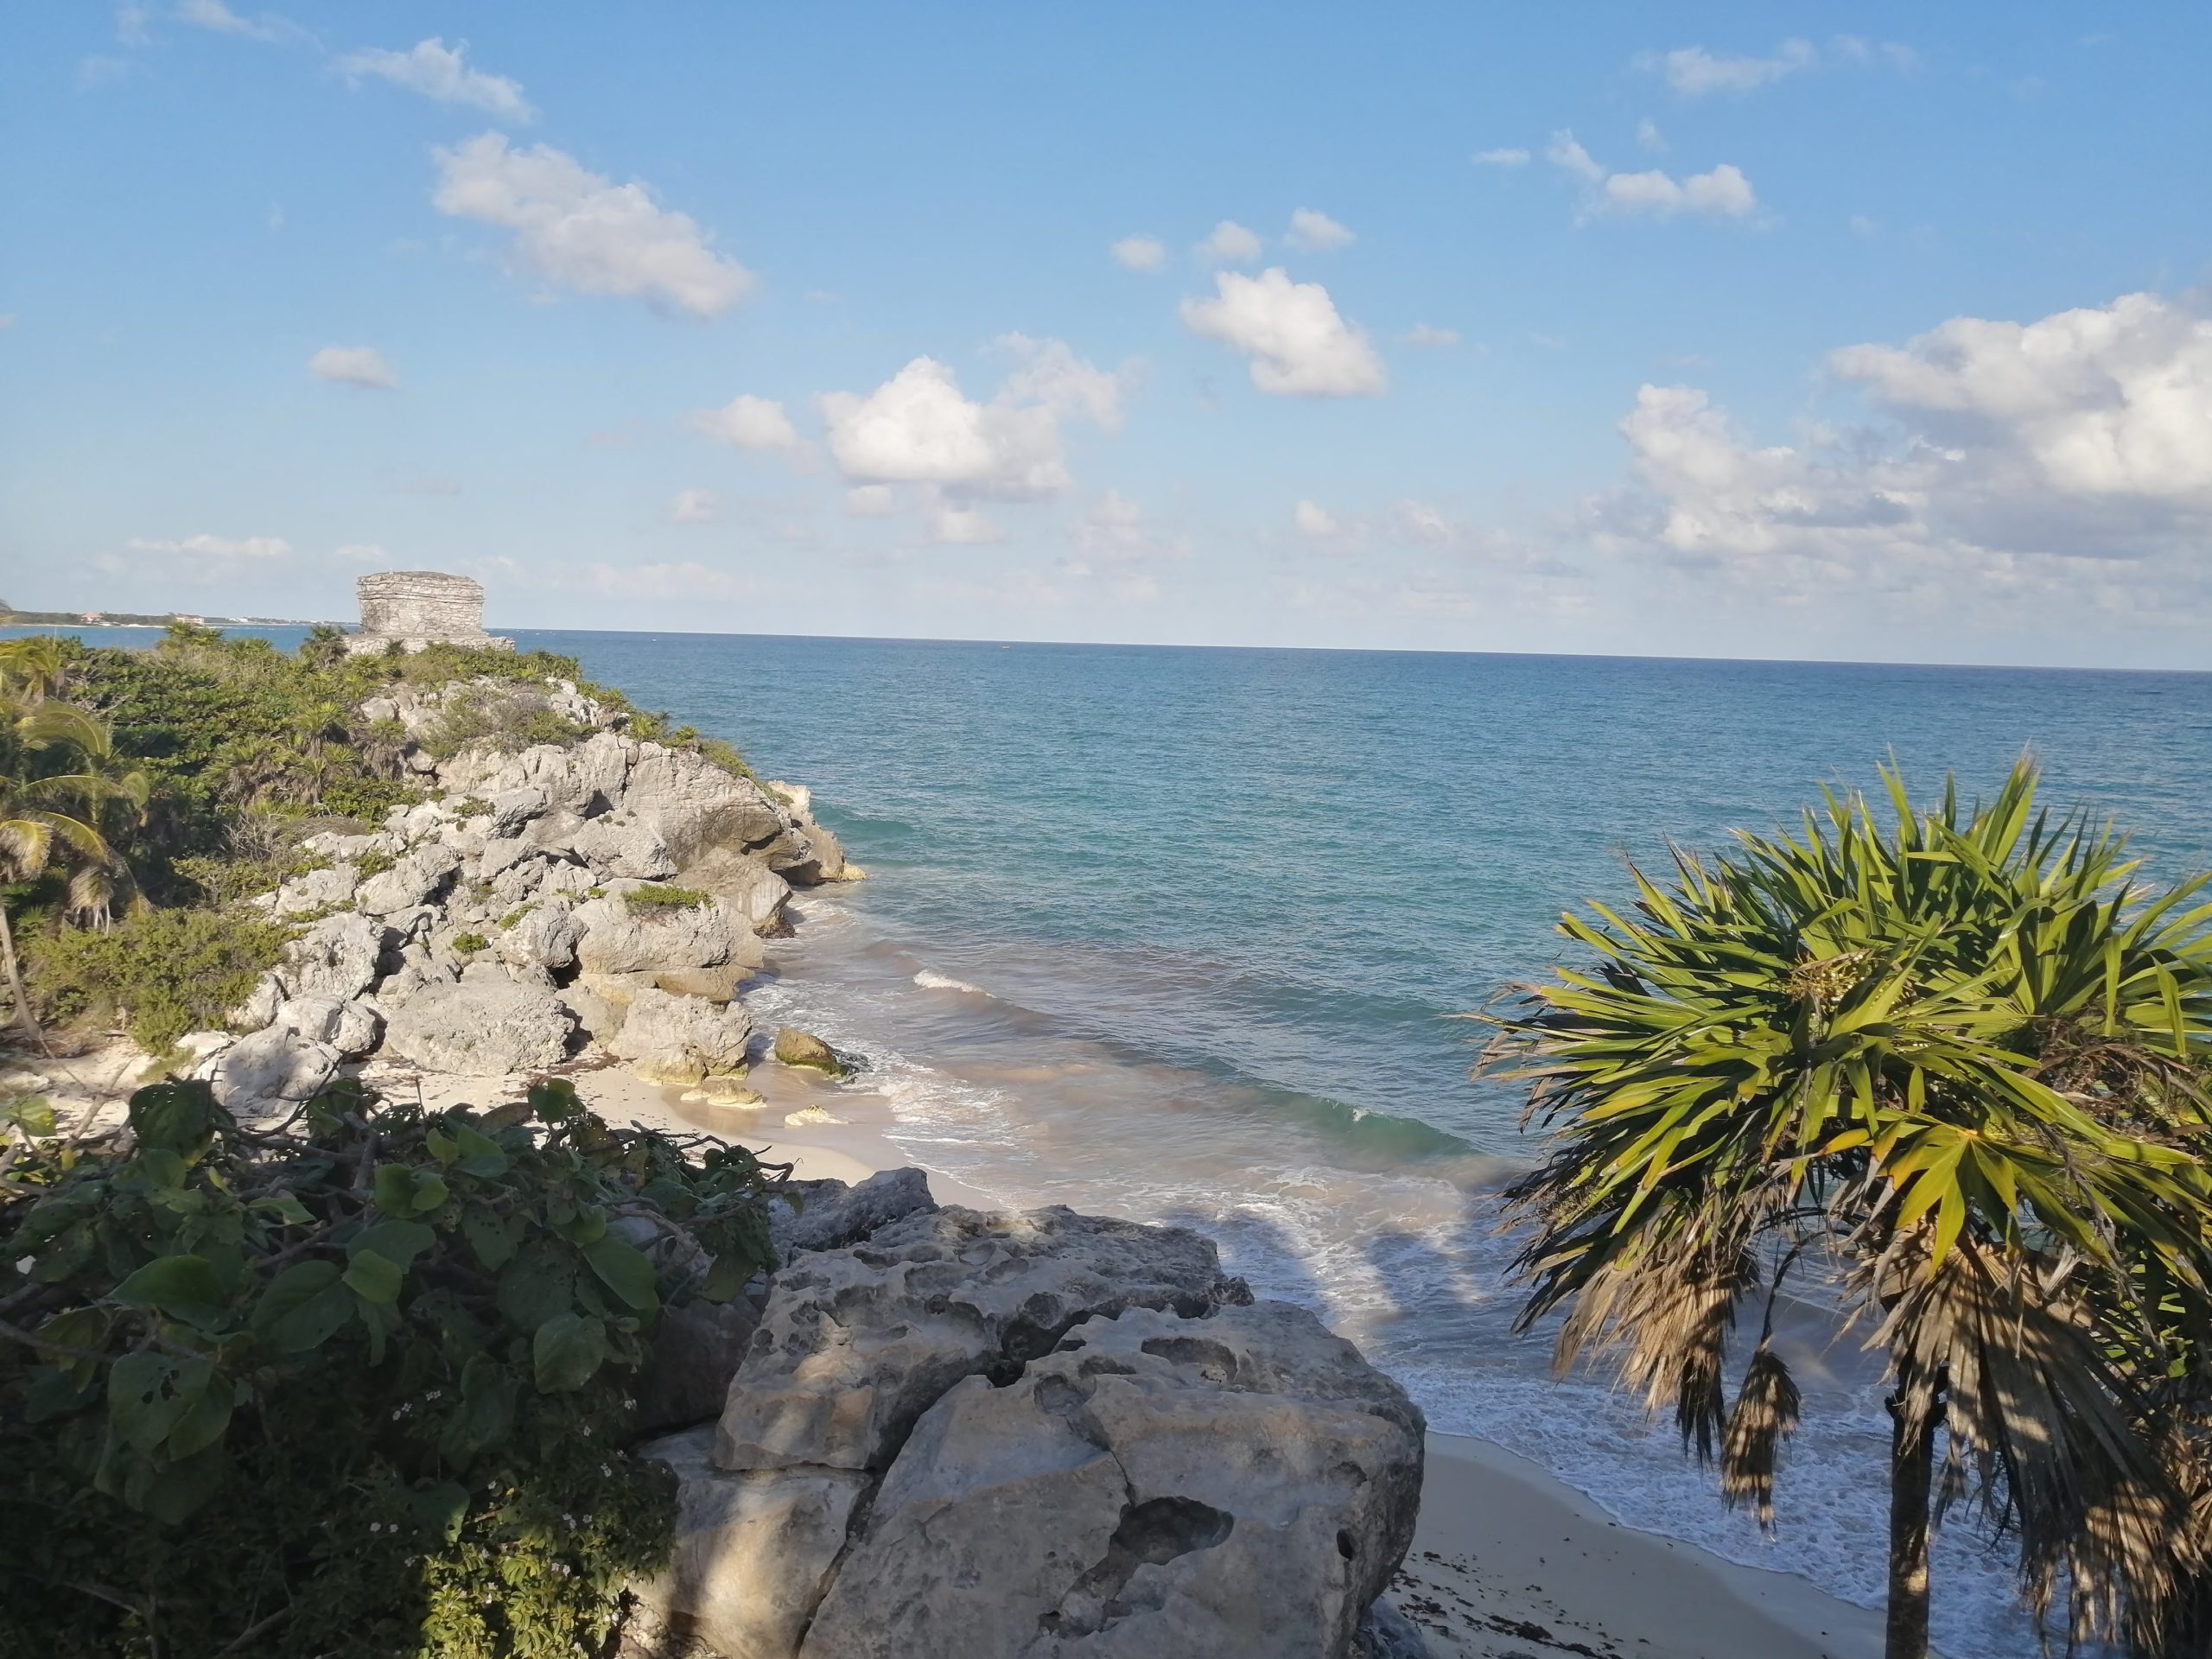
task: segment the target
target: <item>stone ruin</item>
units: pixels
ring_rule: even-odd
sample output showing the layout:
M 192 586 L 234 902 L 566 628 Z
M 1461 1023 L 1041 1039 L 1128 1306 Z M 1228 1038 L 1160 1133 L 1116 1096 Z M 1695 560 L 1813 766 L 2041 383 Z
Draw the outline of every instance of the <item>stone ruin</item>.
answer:
M 361 630 L 347 636 L 347 650 L 354 654 L 387 652 L 394 645 L 412 653 L 436 642 L 483 649 L 513 650 L 512 639 L 486 634 L 482 626 L 484 593 L 481 584 L 470 578 L 430 571 L 389 571 L 364 575 L 356 582 Z

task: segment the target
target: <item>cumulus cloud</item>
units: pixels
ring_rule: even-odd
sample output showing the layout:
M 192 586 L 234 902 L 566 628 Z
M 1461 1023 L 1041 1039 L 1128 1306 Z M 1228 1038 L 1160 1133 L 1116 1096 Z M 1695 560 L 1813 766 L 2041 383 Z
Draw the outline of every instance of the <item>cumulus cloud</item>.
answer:
M 258 536 L 232 539 L 204 532 L 178 539 L 130 538 L 126 544 L 134 552 L 175 556 L 211 562 L 256 561 L 283 557 L 292 553 L 290 543 L 282 537 Z
M 1301 207 L 1293 213 L 1285 240 L 1292 246 L 1305 251 L 1334 251 L 1349 245 L 1357 239 L 1354 232 L 1326 214 L 1315 210 Z
M 1647 118 L 1639 121 L 1636 135 L 1638 146 L 1648 153 L 1656 155 L 1665 153 L 1669 147 L 1663 135 L 1655 123 Z
M 391 390 L 398 387 L 397 375 L 378 352 L 370 346 L 340 346 L 333 345 L 322 348 L 313 353 L 307 365 L 309 374 L 318 380 L 368 389 Z
M 518 81 L 469 67 L 465 60 L 468 45 L 463 41 L 448 48 L 441 37 L 429 37 L 405 51 L 365 48 L 340 60 L 336 67 L 353 86 L 365 78 L 380 79 L 438 101 L 474 106 L 516 122 L 529 122 L 535 115 Z
M 1184 322 L 1194 333 L 1218 340 L 1251 359 L 1250 377 L 1259 390 L 1278 395 L 1305 396 L 1380 395 L 1387 387 L 1387 373 L 1365 330 L 1343 319 L 1322 284 L 1293 283 L 1278 266 L 1255 277 L 1226 271 L 1216 275 L 1217 297 L 1184 300 L 1179 311 Z
M 1248 264 L 1259 260 L 1264 247 L 1259 234 L 1232 220 L 1224 219 L 1193 250 L 1204 262 L 1224 265 Z
M 1418 322 L 1399 337 L 1401 343 L 1421 349 L 1441 350 L 1455 347 L 1461 343 L 1461 335 L 1455 329 L 1433 326 L 1425 322 Z
M 858 485 L 849 488 L 845 495 L 845 511 L 854 517 L 883 517 L 890 515 L 896 509 L 896 495 L 892 486 L 885 484 Z
M 1819 57 L 1812 43 L 1799 38 L 1783 41 L 1770 56 L 1717 56 L 1699 45 L 1638 57 L 1637 67 L 1662 76 L 1672 91 L 1683 97 L 1694 98 L 1718 92 L 1743 93 L 1771 84 L 1810 67 Z
M 721 502 L 718 495 L 712 490 L 702 488 L 680 490 L 671 501 L 668 516 L 672 523 L 685 524 L 713 523 L 720 517 Z
M 780 402 L 743 393 L 721 409 L 696 411 L 691 421 L 696 429 L 742 450 L 752 452 L 792 452 L 804 448 L 804 442 Z
M 983 545 L 1004 540 L 1004 530 L 974 505 L 963 505 L 934 486 L 925 490 L 923 518 L 926 538 L 931 543 L 948 545 Z
M 1333 536 L 1338 530 L 1338 520 L 1328 509 L 1312 500 L 1301 499 L 1294 505 L 1293 518 L 1299 532 L 1312 537 L 1323 538 Z
M 2146 294 L 2021 324 L 1960 317 L 1900 346 L 1862 344 L 1831 354 L 1829 373 L 1862 394 L 1884 423 L 1866 429 L 1819 433 L 1795 445 L 1758 446 L 1700 389 L 1647 385 L 1622 424 L 1634 483 L 1591 503 L 1587 526 L 1599 548 L 1723 569 L 1742 579 L 1797 594 L 1913 592 L 1969 609 L 2014 601 L 2122 602 L 2202 617 L 2209 601 L 2202 556 L 2212 524 L 2212 321 L 2198 308 Z
M 1707 172 L 1678 179 L 1657 168 L 1630 174 L 1611 171 L 1594 158 L 1567 129 L 1553 134 L 1545 154 L 1555 168 L 1583 182 L 1586 211 L 1602 216 L 1669 218 L 1685 212 L 1709 218 L 1742 218 L 1752 213 L 1758 206 L 1755 190 L 1740 168 L 1725 162 Z
M 1472 158 L 1477 165 L 1509 168 L 1526 166 L 1531 159 L 1530 151 L 1525 148 L 1504 147 L 1478 151 Z
M 1164 243 L 1153 236 L 1139 234 L 1124 237 L 1110 245 L 1109 252 L 1117 264 L 1128 270 L 1147 272 L 1159 270 L 1165 265 L 1168 252 Z
M 514 257 L 522 266 L 551 281 L 588 294 L 632 296 L 702 319 L 720 315 L 739 303 L 754 285 L 752 272 L 712 248 L 711 238 L 690 216 L 659 206 L 645 186 L 636 182 L 618 186 L 547 144 L 512 149 L 503 134 L 484 133 L 454 148 L 434 149 L 442 177 L 432 200 L 439 212 L 512 230 Z
M 830 455 L 850 484 L 917 483 L 948 493 L 930 512 L 937 540 L 980 539 L 986 524 L 958 518 L 971 498 L 1035 501 L 1059 493 L 1072 483 L 1066 464 L 1063 420 L 1077 416 L 1109 428 L 1119 423 L 1121 379 L 1080 358 L 1061 340 L 1005 335 L 996 345 L 1018 360 L 1002 387 L 988 404 L 969 398 L 950 366 L 929 357 L 917 358 L 870 393 L 832 392 L 818 398 Z

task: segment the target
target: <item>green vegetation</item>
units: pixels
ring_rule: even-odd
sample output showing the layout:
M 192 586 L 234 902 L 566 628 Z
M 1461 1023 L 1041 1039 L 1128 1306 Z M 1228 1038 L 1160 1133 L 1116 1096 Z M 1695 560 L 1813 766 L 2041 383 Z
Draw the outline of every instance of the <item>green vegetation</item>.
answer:
M 1634 910 L 1566 917 L 1560 931 L 1595 957 L 1500 1015 L 1488 1065 L 1530 1084 L 1530 1114 L 1556 1129 L 1547 1160 L 1510 1194 L 1532 1235 L 1517 1264 L 1532 1286 L 1522 1325 L 1560 1312 L 1559 1363 L 1608 1353 L 1654 1408 L 1671 1407 L 1687 1446 L 1720 1461 L 1724 1495 L 1768 1518 L 1777 1443 L 1796 1426 L 1799 1390 L 1771 1340 L 1773 1303 L 1794 1274 L 1827 1267 L 1891 1369 L 1890 1659 L 1926 1653 L 1930 1503 L 1978 1492 L 1991 1525 L 2013 1536 L 2027 1599 L 2039 1614 L 2063 1597 L 2071 1635 L 2114 1634 L 2139 1655 L 2201 1654 L 2212 1630 L 2212 1183 L 2203 1157 L 2212 1141 L 2212 906 L 2199 902 L 2206 876 L 2152 894 L 2109 826 L 2036 814 L 2034 771 L 2024 762 L 1986 808 L 1916 810 L 1894 775 L 1889 829 L 1862 800 L 1834 798 L 1794 836 L 1744 836 L 1732 856 L 1678 855 L 1669 884 L 1637 872 Z M 1748 1301 L 1759 1332 L 1731 1405 L 1725 1397 L 1728 1333 Z
M 645 885 L 626 890 L 622 896 L 626 909 L 634 915 L 696 907 L 709 903 L 713 895 L 702 891 L 664 885 Z
M 106 930 L 56 929 L 41 940 L 32 963 L 30 989 L 49 1019 L 67 1020 L 86 1014 L 105 1020 L 123 1013 L 130 1039 L 149 1053 L 162 1054 L 188 1032 L 221 1027 L 227 1013 L 245 1001 L 263 972 L 274 965 L 295 928 L 273 922 L 238 903 L 139 911 Z
M 29 1113 L 0 1192 L 0 1460 L 10 1476 L 0 1517 L 0 1651 L 74 1659 L 219 1654 L 556 1659 L 601 1649 L 623 1581 L 664 1558 L 673 1505 L 666 1485 L 619 1450 L 630 1433 L 632 1382 L 663 1308 L 696 1297 L 725 1300 L 771 1259 L 762 1204 L 773 1182 L 748 1154 L 713 1141 L 608 1129 L 556 1081 L 498 1110 L 430 1113 L 334 1086 L 279 1132 L 243 1133 L 200 1084 L 162 1084 L 132 1097 L 131 1136 L 75 1147 L 53 1138 L 51 1116 Z
M 485 935 L 474 932 L 463 932 L 455 936 L 452 941 L 452 948 L 455 952 L 464 955 L 473 955 L 489 948 L 490 941 Z

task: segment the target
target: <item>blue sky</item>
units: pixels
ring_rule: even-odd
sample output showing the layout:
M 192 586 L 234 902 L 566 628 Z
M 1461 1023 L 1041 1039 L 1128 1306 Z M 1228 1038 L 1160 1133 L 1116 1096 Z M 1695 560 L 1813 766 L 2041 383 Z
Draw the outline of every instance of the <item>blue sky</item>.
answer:
M 245 5 L 169 3 L 19 10 L 0 73 L 0 591 L 11 603 L 346 616 L 362 570 L 429 566 L 480 575 L 497 625 L 2212 667 L 2212 243 L 2204 8 L 1257 6 Z

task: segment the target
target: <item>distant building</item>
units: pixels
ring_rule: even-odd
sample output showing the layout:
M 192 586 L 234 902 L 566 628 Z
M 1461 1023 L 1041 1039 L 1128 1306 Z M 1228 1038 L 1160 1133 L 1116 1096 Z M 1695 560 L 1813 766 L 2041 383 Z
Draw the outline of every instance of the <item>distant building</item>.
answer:
M 206 620 L 203 616 L 181 613 L 175 613 L 171 620 L 175 623 L 195 626 L 207 626 Z
M 484 594 L 481 584 L 469 578 L 431 571 L 391 571 L 364 575 L 356 582 L 361 630 L 346 637 L 347 650 L 354 654 L 388 652 L 395 644 L 406 652 L 418 652 L 433 644 L 450 644 L 477 648 L 513 650 L 512 639 L 488 635 L 482 627 Z
M 102 624 L 105 619 L 102 612 L 86 612 L 81 614 L 81 621 L 86 625 L 97 626 Z

